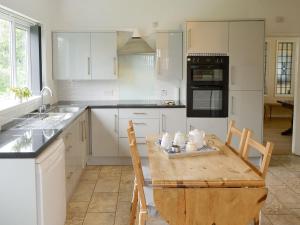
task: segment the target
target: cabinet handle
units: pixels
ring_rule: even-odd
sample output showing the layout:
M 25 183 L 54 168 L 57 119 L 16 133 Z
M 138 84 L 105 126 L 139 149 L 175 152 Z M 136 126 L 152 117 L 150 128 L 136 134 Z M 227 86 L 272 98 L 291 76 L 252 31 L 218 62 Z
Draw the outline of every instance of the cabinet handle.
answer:
M 140 112 L 135 112 L 132 114 L 139 115 L 146 115 L 148 113 Z
M 191 124 L 189 130 L 190 132 L 193 128 L 193 126 Z
M 234 115 L 234 96 L 231 96 L 231 115 Z
M 117 125 L 118 121 L 118 117 L 115 113 L 114 120 L 114 129 L 115 133 L 118 133 Z
M 148 125 L 146 123 L 138 122 L 133 122 L 134 125 Z
M 72 175 L 73 177 L 73 172 L 70 172 L 67 177 L 68 180 L 71 179 Z
M 192 48 L 191 47 L 191 31 L 192 33 L 191 29 L 188 29 L 188 49 Z
M 166 115 L 162 114 L 162 132 L 166 132 L 165 125 L 165 116 Z
M 113 60 L 113 74 L 116 75 L 117 75 L 117 65 L 116 60 L 117 62 L 116 57 L 114 57 Z
M 158 71 L 156 71 L 159 76 L 160 73 L 160 58 L 161 60 L 160 56 L 161 52 L 160 51 L 162 50 L 158 49 L 157 50 L 157 55 L 156 66 L 156 70 Z
M 87 140 L 87 131 L 86 120 L 83 121 L 84 127 L 84 140 Z
M 85 139 L 84 136 L 84 121 L 81 121 L 81 139 L 83 143 Z
M 92 74 L 91 73 L 91 61 L 89 56 L 88 58 L 88 75 Z
M 231 66 L 231 72 L 230 70 L 231 76 L 230 75 L 231 85 L 235 85 L 235 73 L 234 72 L 235 70 L 233 66 Z

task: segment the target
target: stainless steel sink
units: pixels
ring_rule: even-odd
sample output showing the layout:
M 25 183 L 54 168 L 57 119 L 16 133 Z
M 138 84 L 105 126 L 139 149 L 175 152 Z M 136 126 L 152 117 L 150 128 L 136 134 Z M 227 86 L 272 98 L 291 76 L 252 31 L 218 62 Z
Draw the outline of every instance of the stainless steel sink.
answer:
M 25 119 L 14 127 L 16 129 L 55 129 L 60 123 L 65 121 L 69 119 L 73 116 L 73 113 L 55 113 L 49 112 L 51 113 L 40 113 L 42 114 L 36 113 L 30 114 L 30 117 L 29 117 Z
M 56 107 L 52 109 L 51 108 L 49 112 L 54 113 L 75 113 L 79 111 L 80 109 L 80 107 L 72 106 L 56 106 Z

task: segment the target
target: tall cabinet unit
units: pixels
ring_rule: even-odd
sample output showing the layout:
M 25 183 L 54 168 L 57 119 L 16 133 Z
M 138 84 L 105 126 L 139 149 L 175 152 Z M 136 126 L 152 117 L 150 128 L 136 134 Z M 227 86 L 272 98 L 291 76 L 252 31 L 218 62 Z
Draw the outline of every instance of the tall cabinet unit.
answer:
M 235 21 L 229 23 L 229 51 L 230 57 L 229 108 L 229 118 L 236 121 L 239 128 L 247 127 L 252 130 L 254 134 L 254 138 L 261 142 L 263 141 L 263 88 L 264 84 L 263 73 L 264 52 L 265 32 L 264 28 L 265 24 L 264 21 Z

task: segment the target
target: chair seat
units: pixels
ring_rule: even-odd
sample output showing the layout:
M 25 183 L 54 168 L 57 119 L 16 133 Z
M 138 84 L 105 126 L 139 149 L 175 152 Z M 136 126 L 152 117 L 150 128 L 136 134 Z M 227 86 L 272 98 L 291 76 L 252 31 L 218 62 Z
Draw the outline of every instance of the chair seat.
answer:
M 152 179 L 149 166 L 148 160 L 143 159 L 141 162 L 142 166 L 142 170 L 144 177 L 144 183 L 147 187 L 148 186 L 152 184 Z

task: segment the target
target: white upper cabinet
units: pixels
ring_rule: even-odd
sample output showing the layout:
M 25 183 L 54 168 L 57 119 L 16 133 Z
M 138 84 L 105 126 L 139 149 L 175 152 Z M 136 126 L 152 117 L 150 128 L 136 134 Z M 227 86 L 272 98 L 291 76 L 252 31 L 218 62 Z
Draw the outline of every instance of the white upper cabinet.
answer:
M 219 53 L 228 54 L 228 42 L 229 22 L 187 22 L 186 27 L 187 25 L 187 31 L 186 29 L 187 35 L 187 53 Z
M 91 79 L 90 68 L 90 62 L 89 64 L 90 56 L 90 33 L 53 33 L 53 70 L 54 78 L 58 80 L 69 80 L 67 79 L 76 80 L 87 80 Z
M 230 22 L 229 37 L 230 68 L 230 90 L 263 90 L 263 63 L 265 35 L 264 34 L 264 21 L 239 21 L 237 22 Z
M 156 72 L 159 77 L 166 78 L 176 78 L 180 80 L 182 79 L 182 67 L 183 41 L 182 32 L 158 32 L 156 35 Z
M 54 79 L 59 80 L 94 80 L 117 79 L 118 68 L 117 55 L 117 36 L 116 32 L 105 32 L 91 33 L 87 32 L 81 33 L 77 32 L 67 33 L 53 33 L 53 69 Z
M 118 71 L 117 54 L 117 32 L 103 32 L 101 33 L 91 33 L 91 71 L 93 80 L 100 79 L 116 79 Z

